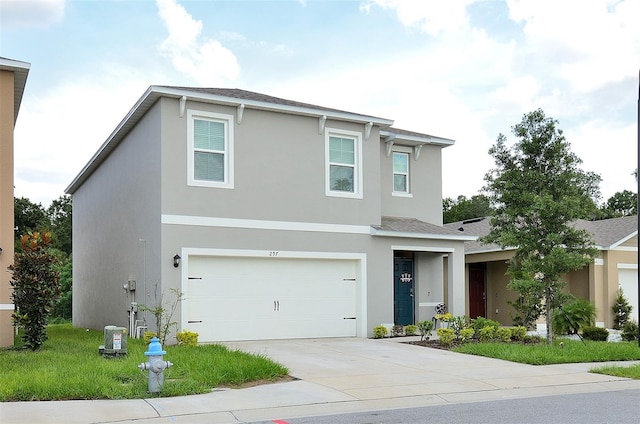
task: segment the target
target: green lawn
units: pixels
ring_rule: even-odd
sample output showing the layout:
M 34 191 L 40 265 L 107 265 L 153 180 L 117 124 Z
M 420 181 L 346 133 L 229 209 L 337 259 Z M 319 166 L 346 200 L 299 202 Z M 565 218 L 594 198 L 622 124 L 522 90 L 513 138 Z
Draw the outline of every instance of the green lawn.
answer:
M 143 355 L 147 348 L 142 340 L 128 339 L 128 356 L 108 359 L 98 354 L 98 346 L 104 344 L 103 332 L 99 331 L 87 331 L 64 324 L 48 326 L 47 331 L 49 339 L 37 352 L 15 349 L 0 349 L 0 401 L 91 399 L 128 399 L 158 396 L 147 393 L 147 371 L 140 371 L 137 366 L 148 359 Z M 288 369 L 263 356 L 230 350 L 223 346 L 214 344 L 194 347 L 172 346 L 165 347 L 166 352 L 165 359 L 175 364 L 165 371 L 165 383 L 161 396 L 174 396 L 205 393 L 219 386 L 237 386 L 254 381 L 275 381 L 287 375 Z
M 535 365 L 542 365 L 567 363 L 621 361 L 640 360 L 640 349 L 637 342 L 598 342 L 586 340 L 584 344 L 579 341 L 561 339 L 555 341 L 552 346 L 547 346 L 545 342 L 538 344 L 496 343 L 471 343 L 452 348 L 455 352 L 471 354 Z M 640 364 L 628 366 L 606 366 L 593 368 L 590 372 L 635 379 L 640 379 Z
M 551 347 L 544 342 L 537 344 L 501 343 L 469 343 L 451 349 L 456 352 L 476 355 L 535 365 L 542 365 L 566 363 L 596 362 L 619 361 L 640 360 L 640 349 L 637 342 L 598 342 L 586 340 L 584 344 L 580 341 L 563 339 L 557 339 Z

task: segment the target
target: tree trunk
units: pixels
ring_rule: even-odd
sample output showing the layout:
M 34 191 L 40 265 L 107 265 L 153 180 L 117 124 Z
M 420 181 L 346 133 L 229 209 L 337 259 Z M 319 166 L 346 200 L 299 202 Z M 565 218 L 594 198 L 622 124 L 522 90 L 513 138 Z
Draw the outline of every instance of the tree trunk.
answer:
M 547 345 L 552 345 L 554 336 L 552 326 L 552 316 L 551 318 L 552 310 L 552 301 L 550 291 L 548 288 L 547 290 L 545 302 L 545 318 L 546 322 L 547 340 Z

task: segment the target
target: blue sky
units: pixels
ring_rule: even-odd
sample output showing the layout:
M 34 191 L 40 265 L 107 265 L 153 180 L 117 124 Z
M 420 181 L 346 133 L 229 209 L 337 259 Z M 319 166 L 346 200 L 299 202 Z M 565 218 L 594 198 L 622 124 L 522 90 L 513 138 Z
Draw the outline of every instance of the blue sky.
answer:
M 351 0 L 211 1 L 175 0 L 0 0 L 0 56 L 32 64 L 15 132 L 15 194 L 46 205 L 58 197 L 150 85 L 174 85 L 240 88 L 285 98 L 392 119 L 397 127 L 457 140 L 443 152 L 443 195 L 449 197 L 476 195 L 483 185 L 483 177 L 493 164 L 488 151 L 502 132 L 512 141 L 511 127 L 526 113 L 539 108 L 558 121 L 574 151 L 583 161 L 583 169 L 601 174 L 603 201 L 619 190 L 637 190 L 633 172 L 636 167 L 638 74 L 640 67 L 640 3 L 636 0 Z

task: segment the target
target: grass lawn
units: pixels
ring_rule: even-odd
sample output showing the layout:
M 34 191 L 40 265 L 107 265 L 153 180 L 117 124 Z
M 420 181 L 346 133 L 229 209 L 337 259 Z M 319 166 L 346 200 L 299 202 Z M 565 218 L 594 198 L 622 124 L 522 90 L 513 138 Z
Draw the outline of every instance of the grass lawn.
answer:
M 537 344 L 501 343 L 468 343 L 451 349 L 456 352 L 496 358 L 510 361 L 535 365 L 542 365 L 566 363 L 597 362 L 640 360 L 640 349 L 637 342 L 598 342 L 586 340 L 584 344 L 580 341 L 564 339 L 556 339 L 551 347 L 544 342 Z
M 147 393 L 147 372 L 137 369 L 138 365 L 148 359 L 144 354 L 147 348 L 142 339 L 127 339 L 128 356 L 116 358 L 105 358 L 98 354 L 98 346 L 104 344 L 103 332 L 74 328 L 69 324 L 47 326 L 47 333 L 49 338 L 37 352 L 17 349 L 0 349 L 0 401 L 60 400 L 81 399 L 130 399 L 154 397 L 159 395 Z M 175 364 L 165 371 L 165 383 L 160 397 L 206 393 L 217 387 L 233 387 L 252 382 L 276 381 L 288 375 L 288 369 L 263 356 L 230 350 L 221 345 L 212 344 L 194 347 L 180 346 L 167 346 L 165 359 Z

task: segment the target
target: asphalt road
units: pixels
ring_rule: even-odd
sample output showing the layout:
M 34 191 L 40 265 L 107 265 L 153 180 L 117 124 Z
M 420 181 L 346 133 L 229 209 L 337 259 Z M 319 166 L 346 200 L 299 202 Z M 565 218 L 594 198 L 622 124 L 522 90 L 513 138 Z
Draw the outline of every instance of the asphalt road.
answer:
M 417 408 L 374 411 L 363 413 L 321 416 L 273 420 L 260 422 L 266 424 L 415 424 L 432 423 L 455 424 L 479 423 L 548 424 L 552 423 L 573 424 L 610 423 L 615 424 L 640 424 L 640 390 L 617 391 L 531 398 L 472 403 L 432 406 Z

